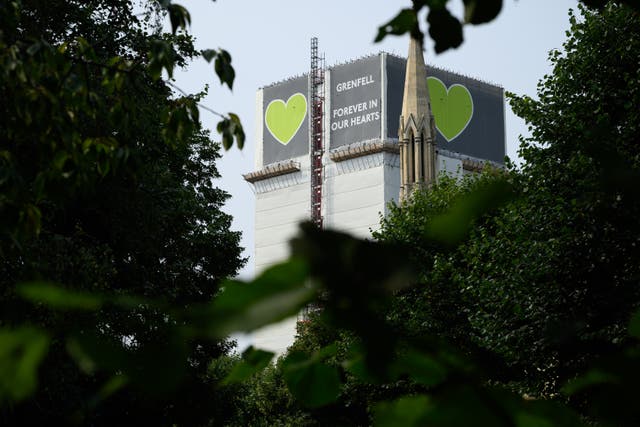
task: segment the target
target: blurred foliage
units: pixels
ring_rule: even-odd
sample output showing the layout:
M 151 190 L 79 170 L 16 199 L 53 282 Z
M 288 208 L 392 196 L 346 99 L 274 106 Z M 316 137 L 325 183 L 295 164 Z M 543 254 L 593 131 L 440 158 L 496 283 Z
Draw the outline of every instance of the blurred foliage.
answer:
M 37 373 L 38 367 L 47 352 L 50 340 L 46 334 L 34 328 L 24 326 L 16 329 L 6 330 L 0 330 L 0 396 L 18 401 L 30 395 L 35 391 L 37 384 Z
M 0 119 L 0 366 L 0 420 L 4 424 L 149 425 L 355 425 L 508 426 L 637 425 L 640 418 L 632 399 L 638 379 L 638 208 L 638 81 L 638 13 L 629 6 L 589 1 L 598 11 L 581 8 L 582 19 L 573 18 L 564 51 L 550 54 L 555 70 L 539 84 L 539 100 L 511 95 L 512 108 L 531 125 L 533 138 L 522 142 L 523 167 L 458 181 L 444 176 L 427 192 L 417 193 L 407 202 L 391 208 L 373 242 L 303 224 L 292 244 L 293 258 L 272 267 L 250 282 L 228 280 L 242 265 L 237 233 L 229 232 L 230 218 L 219 210 L 227 195 L 212 186 L 219 148 L 200 127 L 198 104 L 203 94 L 175 98 L 162 78 L 198 55 L 211 62 L 222 83 L 232 87 L 235 75 L 225 50 L 196 51 L 186 30 L 191 18 L 186 9 L 167 0 L 148 2 L 142 14 L 134 14 L 130 0 L 81 2 L 3 2 L 0 17 L 0 87 L 5 101 Z M 271 364 L 272 353 L 250 347 L 242 356 L 229 356 L 228 333 L 252 330 L 295 314 L 305 306 L 312 312 L 299 327 L 299 338 L 286 356 Z M 429 30 L 439 52 L 462 43 L 462 24 L 446 10 L 446 1 L 416 1 L 379 32 L 422 37 L 417 13 L 427 5 Z M 466 20 L 473 24 L 488 22 L 500 13 L 501 1 L 464 1 Z M 237 116 L 228 115 L 219 126 L 225 148 L 245 138 Z M 165 13 L 173 27 L 164 35 L 158 23 Z
M 308 260 L 311 273 L 320 286 L 320 308 L 299 325 L 299 336 L 290 350 L 297 360 L 302 350 L 310 361 L 326 348 L 333 348 L 324 363 L 337 369 L 343 386 L 333 402 L 305 410 L 314 425 L 418 425 L 449 426 L 484 425 L 532 426 L 559 425 L 638 425 L 640 414 L 632 400 L 638 377 L 640 306 L 638 258 L 640 198 L 635 184 L 640 174 L 637 138 L 640 72 L 638 68 L 640 17 L 631 7 L 612 3 L 596 11 L 580 7 L 580 17 L 570 15 L 571 28 L 563 50 L 549 54 L 555 71 L 540 82 L 538 100 L 509 94 L 513 109 L 531 125 L 532 137 L 522 141 L 521 154 L 525 162 L 521 168 L 509 163 L 504 173 L 492 171 L 459 181 L 443 176 L 428 191 L 414 194 L 408 203 L 391 207 L 374 237 L 385 244 L 357 241 L 333 232 L 304 231 L 304 237 L 293 242 L 294 250 Z M 308 392 L 316 390 L 320 399 L 332 396 L 310 377 L 305 393 L 290 385 L 289 390 L 308 405 Z M 385 277 L 394 269 L 405 272 L 397 285 L 384 287 Z M 395 26 L 413 19 L 404 11 Z M 361 290 L 356 303 L 351 289 Z M 280 409 L 299 413 L 300 407 Z M 385 263 L 384 274 L 379 273 L 380 262 Z M 366 276 L 366 291 L 359 286 Z
M 310 416 L 296 400 L 286 386 L 282 370 L 282 360 L 280 359 L 273 364 L 269 364 L 263 369 L 254 373 L 240 382 L 231 382 L 224 380 L 231 377 L 239 364 L 244 364 L 237 356 L 224 356 L 213 361 L 210 368 L 211 378 L 215 380 L 217 392 L 224 397 L 228 397 L 227 404 L 230 410 L 226 411 L 223 419 L 213 420 L 212 425 L 226 425 L 234 427 L 255 426 L 271 426 L 294 427 L 315 425 Z
M 228 351 L 231 346 L 223 332 L 208 337 L 184 327 L 185 316 L 170 309 L 207 304 L 219 291 L 220 282 L 243 266 L 238 233 L 229 231 L 231 217 L 220 210 L 229 196 L 213 185 L 220 148 L 200 126 L 198 104 L 205 93 L 175 96 L 166 77 L 199 56 L 186 30 L 189 18 L 187 10 L 170 2 L 90 1 L 0 1 L 0 217 L 0 346 L 2 370 L 0 377 L 0 425 L 67 423 L 101 425 L 163 423 L 199 424 L 210 417 L 203 409 L 215 394 L 205 378 L 210 360 Z M 215 63 L 221 82 L 233 86 L 233 71 L 229 54 L 220 50 L 204 58 Z M 169 14 L 172 32 L 162 33 L 162 18 Z M 242 130 L 234 115 L 235 133 Z
M 463 30 L 464 25 L 478 25 L 490 22 L 497 18 L 501 11 L 503 4 L 503 0 L 462 0 L 464 15 L 462 20 L 452 14 L 448 7 L 450 0 L 411 0 L 411 8 L 402 9 L 396 16 L 386 23 L 379 27 L 374 41 L 379 42 L 389 35 L 403 35 L 408 33 L 414 38 L 423 42 L 424 34 L 419 17 L 423 9 L 427 9 L 426 20 L 429 36 L 434 43 L 434 49 L 437 54 L 453 48 L 458 48 L 464 41 Z M 580 0 L 582 4 L 599 11 L 604 9 L 607 4 L 623 4 L 640 12 L 640 3 L 636 0 Z

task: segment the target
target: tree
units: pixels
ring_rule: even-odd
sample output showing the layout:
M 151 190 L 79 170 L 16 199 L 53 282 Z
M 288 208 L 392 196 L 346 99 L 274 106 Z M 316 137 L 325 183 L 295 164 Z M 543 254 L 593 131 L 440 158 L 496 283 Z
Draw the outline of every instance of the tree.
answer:
M 205 377 L 210 360 L 228 351 L 231 345 L 223 340 L 178 340 L 169 332 L 180 324 L 168 319 L 164 311 L 143 302 L 153 300 L 181 308 L 210 301 L 218 293 L 220 280 L 235 274 L 243 264 L 238 232 L 229 231 L 231 217 L 220 210 L 229 195 L 213 186 L 212 180 L 219 177 L 215 164 L 220 148 L 199 125 L 197 104 L 201 95 L 174 97 L 168 84 L 158 77 L 197 56 L 191 37 L 183 33 L 161 34 L 153 23 L 163 13 L 159 3 L 152 2 L 138 15 L 131 1 L 93 1 L 83 2 L 4 2 L 0 38 L 0 90 L 2 94 L 0 196 L 1 235 L 0 240 L 0 318 L 6 350 L 25 331 L 36 331 L 41 340 L 27 341 L 19 349 L 41 358 L 38 392 L 29 399 L 5 407 L 0 418 L 10 423 L 50 423 L 52 419 L 95 424 L 158 423 L 202 423 L 211 416 L 208 407 L 214 391 Z M 53 292 L 44 282 L 60 283 L 67 293 L 58 298 L 60 307 L 75 306 L 81 311 L 61 311 L 24 302 L 17 283 L 39 281 L 41 292 Z M 123 370 L 122 356 L 129 354 L 127 379 L 135 384 L 119 392 L 114 398 L 96 408 L 96 403 L 122 386 L 108 374 Z M 18 402 L 34 388 L 33 379 L 17 378 L 16 388 L 0 395 Z M 224 51 L 203 53 L 209 59 L 222 56 L 220 73 L 230 87 L 233 80 Z M 73 300 L 73 291 L 96 296 L 108 294 L 114 303 L 98 304 L 82 299 Z M 166 4 L 172 21 L 189 18 L 185 11 Z M 103 367 L 94 364 L 97 353 L 102 353 Z
M 637 304 L 637 268 L 626 256 L 636 257 L 637 229 L 628 223 L 635 215 L 637 197 L 631 183 L 638 171 L 623 160 L 625 151 L 588 144 L 592 114 L 563 114 L 575 107 L 582 108 L 581 99 L 613 102 L 611 128 L 600 132 L 601 142 L 619 137 L 622 125 L 638 126 L 632 101 L 621 111 L 616 110 L 627 98 L 618 88 L 611 98 L 594 89 L 600 83 L 585 76 L 586 86 L 563 74 L 559 66 L 560 79 L 550 78 L 550 86 L 569 84 L 568 99 L 549 97 L 551 111 L 559 105 L 562 116 L 550 115 L 541 125 L 551 130 L 540 143 L 554 145 L 556 133 L 568 137 L 557 142 L 559 150 L 527 144 L 523 148 L 533 163 L 458 195 L 444 215 L 438 215 L 438 194 L 416 198 L 418 205 L 403 210 L 429 216 L 430 222 L 412 216 L 398 234 L 415 246 L 407 248 L 360 241 L 332 231 L 319 232 L 306 225 L 293 244 L 294 254 L 308 263 L 310 287 L 318 286 L 323 309 L 318 321 L 304 327 L 311 332 L 280 365 L 288 389 L 306 405 L 316 421 L 321 422 L 324 410 L 345 409 L 345 394 L 354 392 L 353 384 L 362 386 L 365 417 L 359 407 L 354 422 L 374 422 L 378 425 L 582 425 L 576 414 L 554 401 L 565 379 L 574 380 L 563 390 L 577 409 L 608 425 L 636 425 L 639 418 L 636 406 L 629 398 L 638 382 L 640 318 L 637 314 L 626 329 L 632 308 Z M 427 261 L 421 267 L 422 276 L 428 280 L 416 295 L 442 296 L 441 288 L 453 304 L 429 306 L 420 315 L 429 322 L 423 330 L 462 339 L 503 357 L 511 370 L 496 373 L 472 352 L 452 349 L 432 335 L 400 334 L 388 318 L 393 316 L 392 295 L 402 295 L 416 277 L 408 273 L 405 253 L 417 253 Z M 637 13 L 625 6 L 609 5 L 599 14 L 585 9 L 585 23 L 574 23 L 575 41 L 584 37 L 585 48 L 613 32 L 615 46 L 633 46 L 624 36 L 636 37 Z M 377 403 L 382 391 L 403 380 L 410 380 L 416 388 L 399 390 L 394 401 Z M 637 51 L 623 58 L 621 69 L 605 67 L 610 75 L 623 76 L 637 69 Z M 401 12 L 397 28 L 390 24 L 386 32 L 414 30 L 416 10 Z M 463 307 L 468 318 L 456 323 L 453 331 L 440 319 L 447 319 L 443 307 Z M 604 238 L 606 249 L 622 256 L 614 261 L 594 246 L 593 236 Z M 616 355 L 582 377 L 581 372 L 597 357 L 609 354 Z M 620 303 L 621 310 L 613 314 L 595 302 L 605 300 L 607 307 Z M 567 64 L 581 59 L 571 54 L 573 44 L 568 44 Z M 257 365 L 250 354 L 241 363 L 245 368 Z M 441 5 L 446 2 L 414 2 L 414 6 Z M 635 75 L 625 78 L 633 90 L 638 80 Z M 539 114 L 547 108 L 543 102 L 530 110 Z M 534 400 L 522 398 L 526 391 L 537 396 Z M 605 280 L 616 285 L 603 292 Z M 594 34 L 580 32 L 592 26 L 597 30 Z M 583 67 L 585 71 L 601 66 L 595 63 Z M 396 210 L 398 224 L 406 219 Z M 588 143 L 576 146 L 576 136 Z M 533 101 L 525 99 L 522 105 L 529 108 Z M 577 395 L 576 390 L 588 391 L 587 395 Z M 569 162 L 565 171 L 560 160 Z
M 561 387 L 598 358 L 619 350 L 627 341 L 627 322 L 640 303 L 637 266 L 629 260 L 638 258 L 636 243 L 640 231 L 635 220 L 639 210 L 637 191 L 629 185 L 638 177 L 637 135 L 639 119 L 637 108 L 640 78 L 636 65 L 640 47 L 637 43 L 638 14 L 629 7 L 610 4 L 599 13 L 581 6 L 581 19 L 570 13 L 571 30 L 563 52 L 555 51 L 549 55 L 555 71 L 539 83 L 539 100 L 510 94 L 513 110 L 528 122 L 534 136 L 523 141 L 520 153 L 524 161 L 522 170 L 512 167 L 510 175 L 517 197 L 500 210 L 476 221 L 467 239 L 455 251 L 445 251 L 424 232 L 440 209 L 447 208 L 452 196 L 468 187 L 465 183 L 443 193 L 439 184 L 430 194 L 418 194 L 409 205 L 394 208 L 376 237 L 409 243 L 422 270 L 424 287 L 408 291 L 408 299 L 399 298 L 398 311 L 391 315 L 408 323 L 418 334 L 430 331 L 450 339 L 463 348 L 479 346 L 503 358 L 511 369 L 499 379 L 511 384 L 518 392 L 538 396 L 558 396 Z
M 522 371 L 528 383 L 527 392 L 539 395 L 557 395 L 560 386 L 598 358 L 620 347 L 626 340 L 626 326 L 633 312 L 640 304 L 637 282 L 638 266 L 629 260 L 638 259 L 637 239 L 640 233 L 636 220 L 640 207 L 636 190 L 630 186 L 638 177 L 638 111 L 640 74 L 637 69 L 639 20 L 637 13 L 628 7 L 610 4 L 600 14 L 581 7 L 581 18 L 570 15 L 571 27 L 563 52 L 555 51 L 549 55 L 555 69 L 539 83 L 538 100 L 510 95 L 513 111 L 528 122 L 533 136 L 523 141 L 520 152 L 525 162 L 516 184 L 522 196 L 497 216 L 475 230 L 462 251 L 465 261 L 457 282 L 468 296 L 471 319 L 480 343 L 504 356 Z
M 249 330 L 290 315 L 317 298 L 324 306 L 322 317 L 328 326 L 341 328 L 352 338 L 345 349 L 330 345 L 291 354 L 282 361 L 281 376 L 291 393 L 305 405 L 316 408 L 337 403 L 343 378 L 349 375 L 361 384 L 374 385 L 409 380 L 418 386 L 394 402 L 380 404 L 373 408 L 378 425 L 443 423 L 447 425 L 576 425 L 574 415 L 545 401 L 527 402 L 520 396 L 495 387 L 476 361 L 431 337 L 401 336 L 387 320 L 392 294 L 397 294 L 416 281 L 403 247 L 358 240 L 337 232 L 321 232 L 307 225 L 294 243 L 294 258 L 265 272 L 251 283 L 226 282 L 212 302 L 204 302 L 216 286 L 182 292 L 183 285 L 167 294 L 152 285 L 181 278 L 173 274 L 192 274 L 193 283 L 216 284 L 215 274 L 190 244 L 195 235 L 209 232 L 196 202 L 217 203 L 202 179 L 182 174 L 188 161 L 209 155 L 195 147 L 207 136 L 198 131 L 197 96 L 171 99 L 159 76 L 193 54 L 189 40 L 175 30 L 189 22 L 187 10 L 164 0 L 158 4 L 167 9 L 175 32 L 168 36 L 135 31 L 140 23 L 131 13 L 129 2 L 97 2 L 50 9 L 41 21 L 38 8 L 22 10 L 17 2 L 8 3 L 2 14 L 2 88 L 9 96 L 2 137 L 9 149 L 2 151 L 3 254 L 13 261 L 1 264 L 7 274 L 31 273 L 32 267 L 43 268 L 47 276 L 63 275 L 56 263 L 37 260 L 55 256 L 74 267 L 68 281 L 85 286 L 85 292 L 39 282 L 3 289 L 3 299 L 12 303 L 0 330 L 0 397 L 21 403 L 4 406 L 3 418 L 9 419 L 35 403 L 28 396 L 58 397 L 55 380 L 36 387 L 36 371 L 43 359 L 62 368 L 48 371 L 51 377 L 74 380 L 76 396 L 84 397 L 83 390 L 98 390 L 71 421 L 99 424 L 142 422 L 199 424 L 210 420 L 200 411 L 209 401 L 186 402 L 195 408 L 185 413 L 185 391 L 200 397 L 209 389 L 203 367 L 212 353 L 221 351 L 220 342 L 230 331 Z M 467 231 L 494 238 L 495 216 L 486 214 L 507 200 L 508 180 L 501 179 L 461 196 L 449 212 L 431 222 L 452 227 L 429 227 L 431 245 L 458 245 Z M 127 222 L 100 218 L 104 202 L 91 194 L 96 188 L 118 201 L 132 200 L 141 213 L 152 205 L 152 220 L 134 223 L 151 233 L 163 233 L 197 208 L 195 218 L 181 230 L 190 240 L 154 240 L 177 257 L 185 251 L 190 258 L 183 263 L 144 247 L 145 235 Z M 615 172 L 616 150 L 609 150 L 592 182 L 610 186 L 617 199 L 633 201 L 633 189 Z M 69 44 L 62 43 L 67 31 L 92 34 L 92 25 L 107 27 L 105 17 L 114 18 L 117 56 L 99 48 L 103 40 L 74 37 Z M 245 381 L 272 357 L 266 352 L 250 351 L 224 381 Z M 411 18 L 397 30 L 415 30 L 415 13 L 426 4 L 433 7 L 430 24 L 448 22 L 441 2 L 414 2 L 414 10 L 400 15 Z M 206 60 L 216 59 L 216 72 L 230 87 L 234 77 L 225 51 L 203 51 Z M 220 124 L 226 147 L 232 138 L 244 139 L 236 118 L 230 114 Z M 626 379 L 592 374 L 573 390 L 616 379 L 616 385 Z M 117 38 L 129 31 L 140 36 L 145 47 L 138 50 Z M 160 113 L 162 122 L 132 120 L 124 112 L 141 110 L 153 118 Z M 110 286 L 114 278 L 129 280 L 140 297 Z M 44 42 L 21 39 L 25 30 L 45 29 Z M 78 18 L 79 25 L 59 30 L 64 14 Z M 27 167 L 17 154 L 35 152 L 34 168 Z M 463 257 L 454 257 L 458 263 L 481 267 L 485 264 Z M 631 334 L 640 337 L 640 316 L 631 323 Z M 638 362 L 637 349 L 624 355 L 627 362 Z M 495 342 L 496 330 L 476 337 Z M 139 132 L 143 135 L 160 135 L 163 145 L 155 138 L 137 140 Z M 122 209 L 106 209 L 115 219 L 122 218 Z M 465 272 L 454 264 L 445 277 Z M 155 191 L 172 184 L 177 194 Z M 38 254 L 37 235 L 48 246 Z M 473 327 L 490 319 L 470 318 Z M 185 378 L 197 384 L 180 390 Z M 48 235 L 66 232 L 61 242 Z M 101 207 L 86 213 L 84 203 Z M 633 281 L 634 265 L 624 270 Z M 281 392 L 280 371 L 274 387 Z M 42 110 L 29 104 L 41 99 Z M 36 326 L 25 325 L 25 313 Z M 306 420 L 305 414 L 296 413 L 296 420 Z M 163 209 L 165 201 L 178 209 Z M 86 372 L 81 375 L 72 360 Z M 479 256 L 489 246 L 480 245 Z M 214 347 L 210 352 L 202 339 Z M 73 389 L 62 383 L 65 393 Z
M 435 332 L 469 348 L 469 341 L 503 358 L 510 368 L 499 380 L 509 384 L 518 392 L 541 397 L 558 397 L 561 387 L 599 358 L 620 350 L 628 340 L 627 323 L 640 304 L 637 266 L 628 260 L 637 259 L 638 191 L 630 185 L 638 176 L 638 100 L 640 76 L 636 65 L 640 47 L 637 43 L 638 14 L 629 7 L 610 4 L 599 13 L 581 6 L 581 19 L 570 13 L 571 29 L 563 50 L 549 54 L 555 70 L 539 83 L 539 100 L 510 94 L 513 110 L 528 122 L 533 136 L 523 141 L 520 153 L 524 161 L 521 171 L 513 167 L 510 174 L 517 197 L 497 212 L 477 220 L 466 240 L 454 251 L 445 252 L 423 232 L 435 215 L 432 208 L 442 197 L 437 186 L 432 194 L 416 196 L 409 205 L 395 208 L 383 222 L 378 238 L 409 242 L 426 276 L 424 289 L 411 291 L 409 301 L 425 301 L 414 310 L 401 301 L 397 315 L 400 319 L 422 319 L 409 327 L 424 334 L 426 325 L 441 325 Z M 463 317 L 459 322 L 446 318 L 453 314 Z
M 458 258 L 457 246 L 451 246 L 435 239 L 429 232 L 429 224 L 446 214 L 458 201 L 494 184 L 502 176 L 490 171 L 478 177 L 466 176 L 460 181 L 446 174 L 439 175 L 437 182 L 427 190 L 414 193 L 409 202 L 389 205 L 389 214 L 381 218 L 381 228 L 372 235 L 378 242 L 395 247 L 399 256 L 412 264 L 416 273 L 411 286 L 404 286 L 387 296 L 387 304 L 378 305 L 376 313 L 382 316 L 392 338 L 382 336 L 383 328 L 371 328 L 379 336 L 370 336 L 367 340 L 378 340 L 393 348 L 393 354 L 384 370 L 390 370 L 378 377 L 346 368 L 339 396 L 335 402 L 325 407 L 311 410 L 309 414 L 312 420 L 320 425 L 338 425 L 347 424 L 366 425 L 372 422 L 375 408 L 383 402 L 431 391 L 447 369 L 433 359 L 421 360 L 412 349 L 416 347 L 437 348 L 444 354 L 454 357 L 468 358 L 481 367 L 487 377 L 498 378 L 496 373 L 505 369 L 495 355 L 481 348 L 473 341 L 466 302 L 461 290 L 451 282 L 458 273 L 455 265 Z M 326 358 L 326 362 L 339 368 L 353 364 L 354 355 L 363 344 L 361 335 L 339 327 L 321 311 L 309 315 L 298 327 L 298 336 L 288 352 L 324 353 L 327 348 L 335 347 L 335 353 Z M 404 265 L 385 257 L 385 269 L 393 271 L 395 263 L 400 269 Z M 341 279 L 345 286 L 359 274 L 355 272 Z M 455 345 L 456 350 L 448 353 L 449 345 Z M 335 283 L 329 287 L 337 287 L 342 285 Z M 364 302 L 368 299 L 364 296 L 359 296 Z M 421 365 L 415 372 L 410 371 Z
M 226 419 L 218 424 L 235 427 L 250 426 L 276 426 L 291 427 L 315 425 L 314 420 L 299 404 L 287 388 L 282 375 L 281 361 L 274 364 L 265 364 L 265 367 L 241 382 L 229 383 L 228 378 L 243 363 L 241 358 L 235 355 L 218 358 L 212 363 L 210 371 L 212 376 L 217 379 L 218 386 L 217 391 L 224 396 L 230 396 L 234 410 L 225 411 Z
M 551 52 L 554 72 L 540 83 L 539 100 L 511 95 L 513 108 L 531 124 L 534 137 L 523 141 L 521 152 L 526 164 L 520 169 L 514 167 L 496 182 L 506 179 L 513 194 L 499 210 L 484 210 L 462 222 L 464 207 L 476 209 L 471 201 L 483 192 L 483 187 L 444 180 L 429 193 L 416 195 L 409 204 L 393 208 L 390 216 L 384 219 L 379 238 L 408 245 L 420 270 L 420 286 L 397 291 L 386 317 L 394 327 L 395 337 L 384 339 L 384 328 L 370 327 L 380 333 L 377 339 L 399 350 L 396 361 L 387 361 L 386 367 L 394 366 L 424 335 L 445 337 L 461 348 L 472 364 L 481 367 L 482 375 L 465 381 L 483 385 L 470 394 L 455 387 L 456 379 L 448 379 L 434 387 L 399 390 L 398 396 L 427 392 L 428 401 L 404 397 L 388 407 L 383 404 L 378 420 L 386 419 L 384 414 L 412 413 L 415 418 L 445 415 L 449 403 L 459 408 L 479 398 L 495 416 L 510 399 L 485 385 L 498 384 L 521 395 L 535 396 L 540 404 L 567 399 L 579 412 L 624 425 L 637 424 L 638 414 L 624 397 L 636 379 L 637 340 L 626 331 L 630 319 L 639 306 L 637 253 L 639 197 L 632 183 L 638 179 L 637 148 L 638 104 L 638 14 L 629 7 L 611 4 L 598 12 L 581 7 L 581 19 L 571 15 L 571 30 L 563 52 Z M 333 322 L 314 321 L 296 348 L 322 352 L 335 340 L 339 349 L 334 362 L 338 369 L 355 363 L 351 344 L 366 336 L 353 325 L 346 329 L 355 334 L 330 333 Z M 360 399 L 370 411 L 381 391 L 399 377 L 387 377 L 381 384 L 347 367 L 339 404 L 346 390 L 354 397 L 353 383 L 370 386 Z M 318 275 L 331 290 L 359 277 L 355 274 L 338 280 L 335 272 Z M 469 231 L 462 240 L 434 233 L 438 224 Z M 457 372 L 427 346 L 431 362 L 449 372 Z M 504 361 L 506 366 L 486 364 L 484 354 Z M 598 371 L 582 376 L 597 360 L 603 360 Z M 414 382 L 421 375 L 404 364 Z M 359 267 L 364 270 L 377 263 L 370 260 Z M 435 379 L 438 369 L 431 369 L 427 378 Z M 575 394 L 575 389 L 588 389 L 591 393 Z M 330 249 L 310 251 L 314 257 Z M 507 407 L 500 416 L 510 417 Z M 605 60 L 611 54 L 616 60 Z
M 374 238 L 382 242 L 403 243 L 409 245 L 408 255 L 419 271 L 419 284 L 397 294 L 394 300 L 394 307 L 388 315 L 389 320 L 394 324 L 398 331 L 408 336 L 435 335 L 445 338 L 461 347 L 470 348 L 471 344 L 468 338 L 469 325 L 460 289 L 451 285 L 451 275 L 452 261 L 456 256 L 455 249 L 434 240 L 427 232 L 428 226 L 434 219 L 446 213 L 459 198 L 469 194 L 493 178 L 490 173 L 480 177 L 466 176 L 460 181 L 446 174 L 438 176 L 438 182 L 427 190 L 415 193 L 409 203 L 393 204 L 389 206 L 389 214 L 381 219 L 380 229 L 372 234 Z

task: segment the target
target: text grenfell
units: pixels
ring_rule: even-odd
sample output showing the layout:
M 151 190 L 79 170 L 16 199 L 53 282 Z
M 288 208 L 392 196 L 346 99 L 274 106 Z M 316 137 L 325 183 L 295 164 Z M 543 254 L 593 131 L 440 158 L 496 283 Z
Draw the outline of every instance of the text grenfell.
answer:
M 336 86 L 336 91 L 341 92 L 345 91 L 362 86 L 368 85 L 374 83 L 373 75 L 368 75 L 355 79 L 344 82 L 338 83 Z

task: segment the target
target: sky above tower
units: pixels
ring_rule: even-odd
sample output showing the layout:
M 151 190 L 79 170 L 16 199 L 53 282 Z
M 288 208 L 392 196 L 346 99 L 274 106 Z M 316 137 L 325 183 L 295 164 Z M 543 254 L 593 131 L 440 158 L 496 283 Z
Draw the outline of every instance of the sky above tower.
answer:
M 188 92 L 198 92 L 207 84 L 211 87 L 202 104 L 219 112 L 234 112 L 240 116 L 247 136 L 246 147 L 242 150 L 232 147 L 217 164 L 223 177 L 215 183 L 232 195 L 224 210 L 234 216 L 233 229 L 242 231 L 245 256 L 252 257 L 254 244 L 254 195 L 251 185 L 243 180 L 242 174 L 254 170 L 256 114 L 255 96 L 257 88 L 309 71 L 310 37 L 318 37 L 320 52 L 324 52 L 327 66 L 383 51 L 403 56 L 407 56 L 408 36 L 388 37 L 380 43 L 372 43 L 378 27 L 389 20 L 401 9 L 410 5 L 410 1 L 368 0 L 327 0 L 316 2 L 287 0 L 267 1 L 227 0 L 210 1 L 196 0 L 178 0 L 190 11 L 192 19 L 191 32 L 197 39 L 198 48 L 225 48 L 232 55 L 236 76 L 233 92 L 221 86 L 211 65 L 200 59 L 176 75 L 176 85 Z M 432 40 L 426 37 L 424 57 L 427 64 L 442 68 L 502 86 L 506 91 L 534 96 L 538 80 L 551 71 L 547 57 L 550 50 L 562 47 L 569 24 L 567 11 L 576 7 L 578 0 L 505 0 L 501 14 L 491 23 L 475 27 L 464 26 L 465 41 L 460 48 L 435 55 Z M 525 123 L 515 116 L 505 101 L 505 124 L 507 156 L 517 160 L 518 136 L 528 134 Z M 204 126 L 212 131 L 213 139 L 219 139 L 215 129 L 219 118 L 203 110 L 201 116 Z M 462 16 L 462 0 L 451 0 L 451 10 L 457 17 Z M 251 259 L 240 275 L 246 278 L 252 277 L 254 267 Z

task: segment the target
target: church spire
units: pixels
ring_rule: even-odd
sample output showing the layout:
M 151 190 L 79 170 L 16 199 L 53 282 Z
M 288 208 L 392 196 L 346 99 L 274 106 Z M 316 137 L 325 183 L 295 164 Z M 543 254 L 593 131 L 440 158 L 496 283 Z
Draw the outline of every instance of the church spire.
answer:
M 410 38 L 409 52 L 406 67 L 405 82 L 403 98 L 402 113 L 406 120 L 412 113 L 416 119 L 429 116 L 430 112 L 429 104 L 430 100 L 427 85 L 427 77 L 422 48 L 421 43 L 414 38 Z
M 399 129 L 401 176 L 400 200 L 406 199 L 416 187 L 429 186 L 435 179 L 435 125 L 433 116 L 431 112 L 426 70 L 421 42 L 411 37 L 406 68 L 402 110 Z

